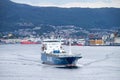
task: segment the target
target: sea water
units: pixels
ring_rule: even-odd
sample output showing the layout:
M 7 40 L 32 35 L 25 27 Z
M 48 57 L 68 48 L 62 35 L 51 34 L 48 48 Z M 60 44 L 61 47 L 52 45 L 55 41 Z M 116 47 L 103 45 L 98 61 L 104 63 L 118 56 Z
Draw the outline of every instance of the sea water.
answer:
M 120 46 L 72 46 L 72 52 L 73 54 L 77 54 L 81 53 L 81 54 L 83 58 L 79 59 L 79 60 L 77 63 L 77 68 L 70 68 L 58 67 L 50 65 L 41 64 L 40 54 L 41 52 L 41 45 L 37 44 L 38 45 L 28 45 L 14 44 L 10 44 L 8 45 L 0 45 L 0 80 L 120 80 Z M 69 46 L 63 46 L 63 47 L 68 53 L 69 49 Z

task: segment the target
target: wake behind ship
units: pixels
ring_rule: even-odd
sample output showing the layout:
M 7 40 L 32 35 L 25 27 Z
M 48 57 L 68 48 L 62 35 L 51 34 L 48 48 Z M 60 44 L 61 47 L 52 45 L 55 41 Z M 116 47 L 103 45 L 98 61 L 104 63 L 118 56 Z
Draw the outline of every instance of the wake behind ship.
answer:
M 76 64 L 78 60 L 78 59 L 82 58 L 80 54 L 72 54 L 70 51 L 69 53 L 65 52 L 66 51 L 62 48 L 61 41 L 56 39 L 47 39 L 43 41 L 42 46 L 42 50 L 41 57 L 42 63 L 46 64 L 55 65 L 70 66 L 68 67 L 75 66 L 76 66 Z

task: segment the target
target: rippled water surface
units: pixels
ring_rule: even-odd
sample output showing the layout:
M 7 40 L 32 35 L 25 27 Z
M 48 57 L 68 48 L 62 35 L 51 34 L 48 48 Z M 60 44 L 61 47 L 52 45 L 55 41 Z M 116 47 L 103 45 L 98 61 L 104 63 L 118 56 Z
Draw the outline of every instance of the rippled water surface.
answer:
M 76 68 L 61 68 L 54 66 L 41 64 L 40 55 L 41 49 L 41 45 L 26 45 L 14 44 L 16 45 L 11 44 L 9 45 L 0 45 L 0 80 L 120 80 L 120 46 L 101 46 L 97 47 L 93 46 L 72 46 L 72 51 L 74 54 L 79 53 L 81 53 L 83 57 L 81 60 L 80 58 L 77 64 L 79 66 Z M 67 52 L 68 50 L 69 46 L 62 46 L 64 47 Z

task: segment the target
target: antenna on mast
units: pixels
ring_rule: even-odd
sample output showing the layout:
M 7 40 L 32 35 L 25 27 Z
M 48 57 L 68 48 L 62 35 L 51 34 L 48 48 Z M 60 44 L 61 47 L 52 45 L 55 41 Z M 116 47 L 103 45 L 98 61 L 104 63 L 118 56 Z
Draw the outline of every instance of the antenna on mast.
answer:
M 71 48 L 71 37 L 69 40 L 69 55 L 73 54 L 72 53 Z

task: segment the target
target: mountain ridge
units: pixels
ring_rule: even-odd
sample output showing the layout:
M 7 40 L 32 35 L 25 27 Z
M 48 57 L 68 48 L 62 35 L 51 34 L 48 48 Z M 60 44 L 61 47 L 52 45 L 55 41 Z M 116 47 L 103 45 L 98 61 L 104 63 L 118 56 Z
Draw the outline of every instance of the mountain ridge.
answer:
M 67 8 L 49 7 L 40 7 L 32 6 L 24 4 L 20 4 L 12 2 L 9 0 L 1 0 L 0 3 L 1 4 L 0 7 L 0 29 L 1 27 L 0 31 L 10 31 L 19 29 L 24 28 L 32 28 L 41 24 L 48 25 L 56 25 L 54 26 L 63 25 L 73 25 L 78 26 L 84 28 L 89 28 L 87 29 L 94 28 L 107 28 L 120 27 L 120 8 Z M 49 30 L 49 26 L 48 29 L 46 28 L 48 30 Z

